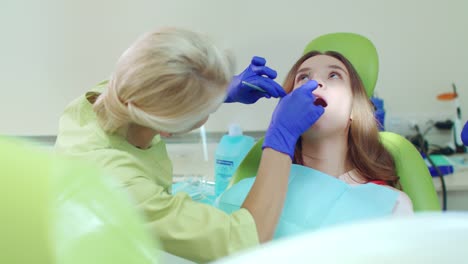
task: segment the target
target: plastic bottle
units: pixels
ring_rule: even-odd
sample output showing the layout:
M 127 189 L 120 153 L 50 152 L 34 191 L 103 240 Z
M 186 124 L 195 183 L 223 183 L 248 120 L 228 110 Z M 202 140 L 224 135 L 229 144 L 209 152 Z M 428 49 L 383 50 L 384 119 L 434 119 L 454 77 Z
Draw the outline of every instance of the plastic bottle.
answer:
M 385 129 L 384 125 L 385 119 L 385 114 L 384 103 L 383 99 L 376 97 L 371 97 L 371 100 L 374 105 L 375 109 L 375 117 L 378 122 L 378 126 L 380 131 L 384 131 Z
M 218 196 L 226 189 L 232 176 L 241 162 L 255 143 L 254 137 L 243 135 L 241 127 L 237 124 L 231 124 L 229 127 L 229 133 L 223 136 L 217 147 L 215 154 L 215 195 Z

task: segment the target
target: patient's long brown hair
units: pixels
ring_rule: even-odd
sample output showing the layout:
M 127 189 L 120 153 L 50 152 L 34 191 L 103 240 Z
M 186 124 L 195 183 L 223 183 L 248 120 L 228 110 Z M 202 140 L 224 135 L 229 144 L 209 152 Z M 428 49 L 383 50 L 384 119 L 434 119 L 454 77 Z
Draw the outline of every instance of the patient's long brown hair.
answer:
M 367 96 L 362 81 L 351 63 L 343 56 L 339 53 L 330 51 L 322 53 L 315 51 L 311 51 L 300 58 L 293 66 L 290 70 L 283 84 L 284 89 L 289 93 L 293 90 L 296 73 L 303 62 L 312 57 L 318 55 L 327 55 L 335 58 L 342 62 L 346 67 L 350 75 L 352 93 L 353 97 L 352 109 L 353 117 L 348 138 L 348 144 L 349 148 L 347 154 L 352 164 L 359 174 L 368 181 L 379 180 L 385 181 L 389 185 L 395 187 L 399 187 L 398 178 L 396 175 L 395 164 L 391 155 L 384 147 L 380 140 L 377 122 L 374 116 L 372 103 Z M 302 142 L 301 137 L 296 144 L 294 163 L 303 165 Z

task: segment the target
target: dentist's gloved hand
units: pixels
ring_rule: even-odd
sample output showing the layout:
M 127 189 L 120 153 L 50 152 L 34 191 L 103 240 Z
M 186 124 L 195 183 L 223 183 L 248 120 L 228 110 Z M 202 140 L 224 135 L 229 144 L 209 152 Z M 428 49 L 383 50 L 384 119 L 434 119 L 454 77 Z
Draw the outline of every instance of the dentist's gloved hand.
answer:
M 286 94 L 281 85 L 274 81 L 277 75 L 276 71 L 266 66 L 265 67 L 266 61 L 264 58 L 256 56 L 252 58 L 251 63 L 242 73 L 233 77 L 233 79 L 229 85 L 227 97 L 224 103 L 238 102 L 246 104 L 250 104 L 254 103 L 259 99 L 263 97 L 269 98 L 272 97 L 284 97 Z M 266 92 L 261 92 L 242 83 L 243 81 L 259 87 Z
M 275 150 L 289 155 L 293 161 L 294 157 L 295 145 L 300 136 L 305 132 L 321 117 L 324 112 L 324 108 L 319 105 L 314 105 L 315 97 L 312 93 L 318 86 L 318 84 L 314 79 L 306 83 L 281 99 L 275 109 L 268 129 L 266 133 L 262 149 L 267 148 L 271 148 Z
M 468 122 L 467 120 L 466 124 L 465 124 L 461 134 L 462 141 L 465 146 L 468 146 Z

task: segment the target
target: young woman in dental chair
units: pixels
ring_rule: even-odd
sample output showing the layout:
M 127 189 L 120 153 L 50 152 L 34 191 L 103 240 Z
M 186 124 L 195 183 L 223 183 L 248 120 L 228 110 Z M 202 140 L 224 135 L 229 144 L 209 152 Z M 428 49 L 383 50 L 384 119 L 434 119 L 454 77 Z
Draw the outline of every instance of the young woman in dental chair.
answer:
M 294 163 L 313 168 L 333 176 L 349 184 L 359 184 L 372 183 L 385 186 L 400 193 L 393 209 L 393 214 L 405 214 L 412 212 L 411 203 L 407 195 L 397 189 L 398 182 L 392 157 L 386 150 L 379 140 L 378 131 L 370 102 L 366 94 L 364 87 L 352 65 L 347 59 L 338 53 L 332 51 L 324 53 L 312 51 L 301 57 L 291 69 L 284 83 L 284 88 L 288 93 L 312 79 L 317 81 L 319 87 L 314 92 L 316 99 L 314 104 L 322 105 L 325 109 L 323 116 L 305 133 L 300 137 L 296 145 L 294 157 Z
M 372 92 L 374 84 L 366 82 L 366 87 L 351 61 L 338 52 L 342 50 L 339 43 L 336 48 L 331 47 L 330 51 L 318 51 L 306 49 L 305 53 L 293 66 L 286 77 L 283 87 L 287 93 L 294 93 L 299 87 L 314 85 L 318 87 L 312 92 L 317 113 L 324 109 L 324 113 L 318 119 L 307 131 L 299 136 L 295 145 L 287 148 L 293 164 L 290 170 L 288 191 L 285 205 L 275 234 L 277 238 L 320 228 L 331 225 L 363 219 L 393 215 L 413 215 L 412 203 L 408 196 L 398 189 L 399 185 L 394 162 L 391 155 L 379 140 L 378 127 L 373 114 L 373 107 L 368 97 Z M 228 212 L 235 209 L 244 196 L 244 192 L 250 187 L 252 177 L 237 182 L 220 197 L 218 206 Z M 366 38 L 357 35 L 350 40 L 360 44 L 369 42 Z M 272 144 L 268 137 L 269 129 L 262 148 L 269 148 Z M 365 54 L 356 58 L 365 60 Z M 293 131 L 295 127 L 289 127 Z M 281 101 L 277 108 L 281 106 Z

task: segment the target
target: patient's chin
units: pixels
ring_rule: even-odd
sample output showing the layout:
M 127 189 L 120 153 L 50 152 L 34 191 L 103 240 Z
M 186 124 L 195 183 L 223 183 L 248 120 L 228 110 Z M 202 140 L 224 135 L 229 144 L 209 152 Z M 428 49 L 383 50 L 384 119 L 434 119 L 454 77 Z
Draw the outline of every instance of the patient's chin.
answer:
M 315 124 L 310 127 L 309 128 L 306 132 L 303 133 L 301 137 L 302 137 L 303 140 L 311 140 L 321 138 L 323 133 L 322 132 L 320 129 L 319 119 Z
M 318 139 L 320 140 L 328 138 L 334 138 L 344 136 L 345 138 L 348 134 L 350 124 L 346 120 L 338 116 L 328 115 L 325 112 L 315 123 L 315 124 L 308 128 L 306 132 L 302 134 L 302 138 L 305 139 L 314 140 Z

